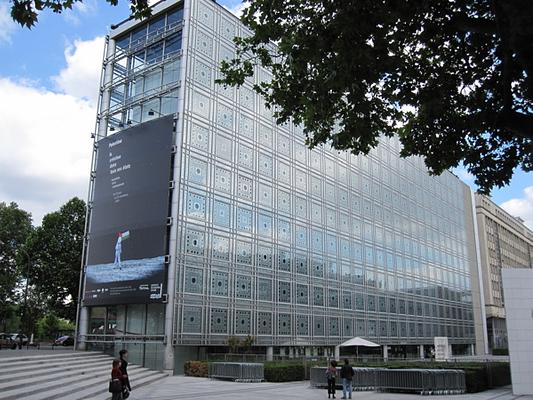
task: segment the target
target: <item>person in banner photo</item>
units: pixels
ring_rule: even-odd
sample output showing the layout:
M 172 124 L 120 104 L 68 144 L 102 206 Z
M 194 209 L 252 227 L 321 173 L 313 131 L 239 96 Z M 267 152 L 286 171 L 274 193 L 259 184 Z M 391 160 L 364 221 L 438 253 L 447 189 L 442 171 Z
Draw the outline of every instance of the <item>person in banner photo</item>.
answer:
M 122 245 L 122 241 L 128 239 L 130 235 L 129 231 L 124 231 L 126 232 L 119 232 L 115 247 L 115 256 L 114 265 L 119 267 L 120 269 L 121 267 L 121 259 Z

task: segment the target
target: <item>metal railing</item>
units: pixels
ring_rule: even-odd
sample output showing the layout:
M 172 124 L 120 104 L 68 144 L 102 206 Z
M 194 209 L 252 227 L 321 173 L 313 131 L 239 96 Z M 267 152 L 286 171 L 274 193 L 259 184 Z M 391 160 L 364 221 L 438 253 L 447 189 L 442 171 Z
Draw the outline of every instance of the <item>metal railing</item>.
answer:
M 158 31 L 154 32 L 149 35 L 139 39 L 132 43 L 126 48 L 117 48 L 113 55 L 106 59 L 107 62 L 115 61 L 128 56 L 140 50 L 141 50 L 149 45 L 161 40 L 183 29 L 184 21 L 180 20 L 164 27 L 159 29 Z
M 177 89 L 181 86 L 181 81 L 176 81 L 165 85 L 162 85 L 138 95 L 125 99 L 124 103 L 117 104 L 110 108 L 101 112 L 98 116 L 99 119 L 106 118 L 110 115 L 115 114 L 126 111 L 128 109 L 141 104 L 155 98 L 162 97 Z
M 225 379 L 229 379 L 238 382 L 260 382 L 264 380 L 264 365 L 261 363 L 242 363 L 220 362 L 209 363 L 208 378 Z
M 377 390 L 376 375 L 377 368 L 353 368 L 355 374 L 352 380 L 352 386 L 354 390 L 366 391 Z M 327 387 L 326 371 L 327 367 L 312 367 L 310 370 L 310 384 L 314 387 Z M 337 386 L 341 384 L 340 373 L 340 367 L 337 368 L 339 378 L 336 381 Z
M 78 342 L 95 343 L 165 343 L 165 335 L 125 335 L 101 334 L 90 334 L 86 335 L 79 335 Z
M 102 88 L 104 90 L 111 89 L 112 87 L 119 86 L 127 82 L 132 81 L 136 79 L 140 76 L 143 76 L 152 71 L 158 68 L 164 67 L 166 65 L 182 57 L 183 51 L 182 49 L 179 49 L 156 58 L 151 61 L 143 64 L 131 69 L 126 69 L 124 66 L 124 72 L 120 74 L 120 79 L 114 79 L 106 83 Z M 114 67 L 119 64 L 114 64 L 113 63 Z
M 209 362 L 254 362 L 252 363 L 262 362 L 266 361 L 266 354 L 234 353 L 208 353 L 206 356 L 206 360 Z
M 377 389 L 381 391 L 400 391 L 415 392 L 428 395 L 435 394 L 460 394 L 465 392 L 466 388 L 465 372 L 461 370 L 427 369 L 378 369 L 376 372 L 376 381 Z

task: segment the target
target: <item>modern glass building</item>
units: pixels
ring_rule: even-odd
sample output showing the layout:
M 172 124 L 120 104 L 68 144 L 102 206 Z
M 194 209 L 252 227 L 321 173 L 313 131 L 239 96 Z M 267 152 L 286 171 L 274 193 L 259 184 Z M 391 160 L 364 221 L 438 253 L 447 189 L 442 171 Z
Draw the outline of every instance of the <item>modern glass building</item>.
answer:
M 426 355 L 436 336 L 447 336 L 455 354 L 470 354 L 484 347 L 471 190 L 450 172 L 438 177 L 429 176 L 420 158 L 399 159 L 399 141 L 387 138 L 368 156 L 356 156 L 326 148 L 307 150 L 302 129 L 292 124 L 276 125 L 271 112 L 252 88 L 253 84 L 270 78 L 269 72 L 257 67 L 254 77 L 238 89 L 215 85 L 220 61 L 234 58 L 233 36 L 249 34 L 236 17 L 211 0 L 165 1 L 155 5 L 152 19 L 145 21 L 126 20 L 111 31 L 105 50 L 96 134 L 95 161 L 102 141 L 168 115 L 174 115 L 173 149 L 168 221 L 165 295 L 162 302 L 91 304 L 86 294 L 80 310 L 79 347 L 105 348 L 113 352 L 128 346 L 134 361 L 156 368 L 180 371 L 184 360 L 201 358 L 226 346 L 229 336 L 255 336 L 255 352 L 265 353 L 265 357 L 326 354 L 339 343 L 358 335 L 383 345 L 388 356 Z M 98 177 L 96 161 L 91 175 Z M 94 196 L 94 178 L 89 192 Z

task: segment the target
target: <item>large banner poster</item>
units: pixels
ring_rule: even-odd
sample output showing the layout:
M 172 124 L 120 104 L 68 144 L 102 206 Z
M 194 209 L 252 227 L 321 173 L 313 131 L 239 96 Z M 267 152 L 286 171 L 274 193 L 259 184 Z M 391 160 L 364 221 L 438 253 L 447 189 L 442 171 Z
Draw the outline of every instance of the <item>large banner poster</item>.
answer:
M 173 124 L 173 116 L 168 116 L 134 126 L 98 141 L 96 172 L 87 253 L 87 263 L 85 277 L 84 305 L 96 305 L 161 302 L 165 293 L 166 275 L 165 259 L 167 238 L 167 224 Z

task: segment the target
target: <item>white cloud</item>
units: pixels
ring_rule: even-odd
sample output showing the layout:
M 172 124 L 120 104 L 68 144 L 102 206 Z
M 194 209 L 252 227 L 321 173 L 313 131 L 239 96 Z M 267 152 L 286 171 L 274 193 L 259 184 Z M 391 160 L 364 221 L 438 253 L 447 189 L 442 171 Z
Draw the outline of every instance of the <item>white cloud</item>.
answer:
M 86 0 L 80 1 L 74 3 L 71 9 L 67 9 L 62 12 L 63 18 L 72 25 L 77 26 L 81 23 L 82 18 L 87 15 L 94 15 L 98 9 L 98 5 L 96 0 Z
M 92 105 L 96 105 L 98 96 L 100 72 L 101 68 L 104 45 L 104 37 L 96 37 L 95 39 L 84 41 L 76 40 L 73 45 L 68 45 L 65 50 L 65 57 L 68 65 L 56 76 L 52 78 L 56 85 L 57 89 L 66 94 L 89 101 Z
M 529 186 L 524 189 L 524 197 L 520 198 L 515 198 L 507 201 L 501 204 L 500 206 L 511 215 L 519 217 L 525 221 L 525 224 L 528 228 L 533 230 L 533 186 Z
M 6 79 L 0 79 L 0 118 L 2 125 L 0 136 L 2 147 L 0 154 L 0 200 L 19 202 L 22 207 L 33 212 L 36 222 L 39 223 L 43 211 L 50 212 L 74 195 L 85 197 L 91 153 L 90 132 L 93 128 L 95 113 L 95 109 L 84 100 L 77 99 L 69 95 L 58 94 Z
M 250 4 L 246 1 L 244 1 L 232 7 L 224 6 L 227 9 L 232 13 L 238 17 L 240 18 L 242 15 L 244 11 L 249 5 Z
M 11 37 L 14 32 L 17 28 L 16 23 L 12 19 L 10 13 L 9 3 L 4 1 L 0 1 L 0 45 L 5 44 L 11 44 Z
M 1 145 L 0 158 L 0 201 L 15 201 L 22 208 L 32 213 L 35 224 L 40 224 L 43 215 L 55 210 L 75 195 L 86 200 L 92 145 L 89 133 L 94 130 L 94 124 L 103 46 L 103 38 L 99 37 L 88 41 L 77 41 L 65 51 L 67 66 L 53 79 L 60 93 L 41 88 L 36 82 L 26 79 L 15 80 L 0 77 L 0 141 Z
M 85 101 L 69 95 L 55 93 L 4 78 L 0 80 L 0 120 L 2 124 L 0 130 L 0 140 L 2 147 L 0 154 L 0 201 L 16 201 L 21 207 L 33 213 L 35 223 L 39 224 L 43 215 L 56 209 L 73 196 L 86 197 L 91 150 L 90 133 L 94 126 L 95 109 Z
M 85 0 L 82 2 L 78 2 L 74 3 L 73 8 L 73 9 L 81 14 L 94 14 L 98 9 L 98 4 L 96 0 Z
M 451 170 L 456 175 L 464 182 L 468 184 L 473 184 L 475 179 L 474 175 L 469 172 L 463 167 L 457 167 Z

